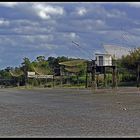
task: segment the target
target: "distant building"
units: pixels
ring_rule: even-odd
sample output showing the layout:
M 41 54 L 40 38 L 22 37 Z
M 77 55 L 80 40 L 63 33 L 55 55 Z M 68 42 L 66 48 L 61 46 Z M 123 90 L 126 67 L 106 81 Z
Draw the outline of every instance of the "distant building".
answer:
M 96 60 L 95 62 L 97 66 L 112 66 L 112 56 L 111 55 L 106 53 L 107 54 L 103 53 L 97 53 L 95 54 Z

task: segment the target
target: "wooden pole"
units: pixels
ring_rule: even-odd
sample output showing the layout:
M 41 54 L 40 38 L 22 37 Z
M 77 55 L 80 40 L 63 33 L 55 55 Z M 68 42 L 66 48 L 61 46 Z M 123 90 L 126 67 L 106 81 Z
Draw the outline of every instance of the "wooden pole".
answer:
M 88 70 L 87 72 L 88 67 L 87 65 L 86 72 L 86 79 L 85 88 L 89 87 L 88 86 L 87 84 L 88 80 Z
M 106 87 L 106 67 L 104 65 L 104 87 Z
M 61 88 L 63 86 L 62 83 L 63 85 L 63 80 L 62 71 L 62 67 L 60 65 L 60 75 L 61 79 L 60 77 L 61 81 Z
M 91 69 L 91 65 L 87 65 L 89 64 L 87 60 L 86 67 L 86 79 L 85 88 L 88 88 L 88 73 Z
M 77 72 L 75 73 L 77 81 L 76 84 L 78 88 L 79 85 L 79 75 L 78 74 L 80 73 Z M 69 78 L 70 80 L 70 77 Z
M 138 62 L 137 69 L 137 88 L 139 88 L 140 84 L 139 76 L 140 66 Z
M 53 88 L 55 86 L 54 81 L 55 79 L 53 74 L 52 84 L 53 82 Z
M 46 77 L 46 81 L 45 79 L 46 84 L 45 85 L 47 86 L 48 81 Z
M 97 74 L 97 87 L 99 87 L 99 74 Z
M 54 84 L 55 72 L 55 68 L 53 68 L 53 76 L 52 83 L 53 89 L 55 85 Z
M 111 67 L 113 68 L 112 77 L 112 87 L 115 88 L 116 88 L 116 66 Z
M 96 68 L 95 61 L 92 61 L 92 87 L 95 92 L 96 86 L 96 79 L 95 81 Z
M 27 89 L 28 81 L 28 75 L 26 71 L 25 73 L 25 86 Z

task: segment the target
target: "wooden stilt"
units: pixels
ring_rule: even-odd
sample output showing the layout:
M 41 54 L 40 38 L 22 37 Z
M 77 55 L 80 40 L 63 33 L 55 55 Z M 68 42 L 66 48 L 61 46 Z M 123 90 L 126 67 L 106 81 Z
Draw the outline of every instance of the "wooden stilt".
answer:
M 116 66 L 111 67 L 113 68 L 112 77 L 112 87 L 115 88 L 116 88 L 116 80 L 117 82 L 116 77 Z
M 96 78 L 95 80 L 96 68 L 95 61 L 92 61 L 92 88 L 95 92 L 96 88 Z

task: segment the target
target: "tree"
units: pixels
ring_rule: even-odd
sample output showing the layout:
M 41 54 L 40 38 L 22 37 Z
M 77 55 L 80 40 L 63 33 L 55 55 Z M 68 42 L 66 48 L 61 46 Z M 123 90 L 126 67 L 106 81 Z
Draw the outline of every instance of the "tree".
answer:
M 45 60 L 45 56 L 39 56 L 36 58 L 39 63 L 46 61 Z
M 128 54 L 129 55 L 123 56 L 120 60 L 120 64 L 118 64 L 122 67 L 119 69 L 122 69 L 122 72 L 121 72 L 123 75 L 122 79 L 123 77 L 124 81 L 136 81 L 137 74 L 138 64 L 140 64 L 140 48 L 136 48 L 138 49 L 135 49 Z
M 23 60 L 21 68 L 25 73 L 28 71 L 32 71 L 33 70 L 32 65 L 29 59 L 30 58 L 25 57 L 24 59 L 23 57 Z
M 23 65 L 19 68 L 24 72 L 24 77 L 23 78 L 24 82 L 22 82 L 26 84 L 25 85 L 27 84 L 27 72 L 29 71 L 33 71 L 33 66 L 30 61 L 29 58 L 25 57 L 24 59 L 23 57 L 23 62 L 20 64 Z
M 126 68 L 134 72 L 135 74 L 136 71 L 138 62 L 140 62 L 140 48 L 136 48 L 138 49 L 134 49 L 134 51 L 131 51 L 129 55 L 125 56 L 122 57 L 121 61 L 121 65 Z

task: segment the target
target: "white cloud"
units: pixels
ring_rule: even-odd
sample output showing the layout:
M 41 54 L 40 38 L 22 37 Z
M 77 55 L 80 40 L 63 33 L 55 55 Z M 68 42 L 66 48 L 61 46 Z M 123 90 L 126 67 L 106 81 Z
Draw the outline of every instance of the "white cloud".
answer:
M 85 15 L 87 12 L 87 10 L 83 7 L 79 7 L 77 10 L 77 14 L 81 16 Z
M 55 6 L 42 4 L 33 4 L 33 8 L 34 8 L 38 16 L 43 19 L 50 19 L 53 15 L 57 16 L 55 15 L 63 15 L 64 13 L 64 9 L 63 8 L 59 6 Z
M 94 2 L 97 4 L 122 4 L 124 2 Z
M 71 34 L 70 32 L 70 37 L 73 38 L 77 37 L 76 36 L 76 33 L 72 32 Z
M 46 43 L 52 41 L 54 39 L 53 36 L 54 35 L 29 35 L 31 36 L 27 35 L 29 36 L 25 35 L 27 36 L 21 36 L 25 38 L 23 39 L 25 39 L 31 43 L 32 43 L 36 44 L 36 40 L 38 40 L 38 43 L 44 43 L 42 42 Z
M 118 10 L 114 9 L 109 12 L 107 12 L 107 17 L 111 18 L 113 17 L 117 18 L 115 17 L 121 17 L 126 16 L 126 13 L 124 11 L 120 11 Z
M 132 7 L 139 8 L 140 8 L 140 2 L 128 2 L 124 3 L 127 4 Z
M 18 26 L 32 26 L 30 27 L 37 26 L 35 27 L 39 26 L 39 22 L 25 19 L 15 19 L 10 21 L 13 25 Z
M 50 15 L 48 15 L 44 12 L 46 11 L 41 11 L 37 14 L 43 19 L 50 19 Z
M 105 24 L 105 22 L 103 20 L 99 19 L 95 21 L 95 23 L 101 26 L 104 26 Z
M 0 20 L 0 26 L 6 26 L 10 24 L 10 22 L 9 21 L 2 18 Z
M 10 43 L 11 46 L 16 44 L 16 41 L 14 39 L 7 36 L 1 36 L 0 39 L 0 44 L 2 45 L 1 48 L 2 50 L 2 47 L 6 46 L 4 45 L 9 45 Z M 8 49 L 7 51 L 9 51 Z M 5 49 L 6 49 L 6 48 L 5 47 Z
M 39 25 L 41 26 L 22 26 L 16 27 L 10 30 L 17 34 L 29 34 L 30 35 L 31 34 L 35 35 L 33 34 L 41 34 L 52 33 L 54 29 L 52 26 L 46 26 L 46 27 Z
M 58 38 L 62 40 L 62 38 L 64 42 L 64 39 L 67 43 L 69 39 L 70 40 L 79 39 L 79 37 L 75 32 L 72 32 L 68 33 L 61 33 L 62 35 Z
M 104 20 L 100 19 L 94 20 L 96 19 L 82 19 L 84 20 L 79 20 L 74 22 L 74 26 L 78 27 L 76 28 L 80 30 L 78 31 L 82 30 L 80 31 L 85 31 L 88 32 L 86 31 L 92 32 L 99 29 L 103 29 L 107 28 L 107 26 Z
M 87 9 L 89 9 L 87 11 L 88 15 L 91 15 L 91 17 L 95 17 L 98 18 L 96 17 L 101 18 L 105 18 L 103 19 L 108 18 L 113 18 L 111 17 L 116 18 L 121 17 L 119 18 L 126 16 L 126 14 L 124 10 L 120 10 L 116 8 L 111 9 L 107 9 L 102 5 L 100 4 L 96 5 L 95 3 L 94 8 L 93 7 L 91 4 Z M 111 2 L 110 4 L 112 4 Z
M 60 46 L 58 46 L 54 44 L 42 43 L 38 45 L 35 45 L 34 47 L 35 49 L 40 50 L 50 50 L 48 51 L 56 49 Z M 46 54 L 50 54 L 47 52 L 43 53 Z
M 0 2 L 0 5 L 7 7 L 13 7 L 19 4 L 19 2 Z

